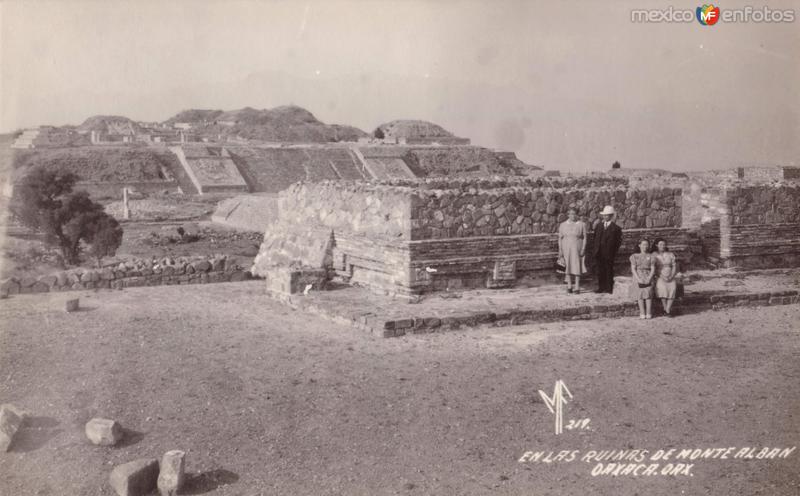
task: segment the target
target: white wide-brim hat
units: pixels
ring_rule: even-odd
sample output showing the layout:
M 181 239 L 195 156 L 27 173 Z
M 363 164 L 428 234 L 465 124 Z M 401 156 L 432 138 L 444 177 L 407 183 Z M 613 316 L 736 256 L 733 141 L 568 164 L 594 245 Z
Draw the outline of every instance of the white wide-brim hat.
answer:
M 608 205 L 604 207 L 604 208 L 600 213 L 600 215 L 615 215 L 615 211 L 613 207 L 609 205 Z

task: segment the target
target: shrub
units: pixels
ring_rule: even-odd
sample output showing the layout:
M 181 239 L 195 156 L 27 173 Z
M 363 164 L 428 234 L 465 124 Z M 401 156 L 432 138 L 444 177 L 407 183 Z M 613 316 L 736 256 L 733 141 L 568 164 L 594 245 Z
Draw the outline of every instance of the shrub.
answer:
M 14 191 L 12 209 L 21 223 L 32 229 L 44 233 L 44 240 L 47 245 L 59 248 L 66 262 L 72 264 L 80 263 L 81 243 L 89 244 L 91 254 L 98 257 L 113 255 L 121 244 L 122 236 L 122 229 L 114 218 L 105 213 L 101 205 L 91 200 L 86 192 L 72 190 L 77 179 L 74 174 L 52 171 L 42 167 L 35 167 Z

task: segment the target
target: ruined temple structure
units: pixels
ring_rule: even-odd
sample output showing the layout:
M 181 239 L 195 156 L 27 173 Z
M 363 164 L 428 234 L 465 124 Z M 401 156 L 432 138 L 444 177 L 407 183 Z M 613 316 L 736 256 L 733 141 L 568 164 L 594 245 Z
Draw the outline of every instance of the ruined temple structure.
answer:
M 603 205 L 612 204 L 618 213 L 617 222 L 625 231 L 617 262 L 619 274 L 627 273 L 627 260 L 641 238 L 665 237 L 678 257 L 682 270 L 721 267 L 790 267 L 800 265 L 800 187 L 791 181 L 748 184 L 736 179 L 731 181 L 680 179 L 646 184 L 623 177 L 600 177 L 556 178 L 432 179 L 377 182 L 333 181 L 295 184 L 280 194 L 278 215 L 266 231 L 261 250 L 254 263 L 253 273 L 266 278 L 269 291 L 277 293 L 295 293 L 309 287 L 320 288 L 334 277 L 394 295 L 408 296 L 448 290 L 475 288 L 497 288 L 555 282 L 554 262 L 557 255 L 557 228 L 570 207 L 577 207 L 579 214 L 591 227 Z

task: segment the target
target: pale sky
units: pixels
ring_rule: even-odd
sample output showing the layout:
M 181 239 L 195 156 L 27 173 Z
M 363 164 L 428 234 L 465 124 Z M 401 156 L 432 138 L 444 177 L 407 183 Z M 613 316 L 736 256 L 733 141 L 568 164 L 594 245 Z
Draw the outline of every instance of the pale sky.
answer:
M 626 167 L 696 170 L 755 164 L 800 165 L 800 1 L 726 2 L 721 8 L 753 7 L 795 10 L 796 22 L 701 25 L 697 23 L 632 23 L 630 9 L 695 9 L 700 3 L 677 0 L 477 2 L 435 1 L 146 1 L 9 1 L 0 2 L 0 132 L 44 124 L 77 124 L 94 114 L 121 114 L 137 120 L 163 120 L 186 108 L 267 108 L 292 103 L 306 108 L 323 122 L 354 125 L 369 132 L 382 122 L 400 118 L 431 120 L 478 145 L 515 151 L 522 160 L 551 169 L 579 171 L 607 169 L 617 159 Z

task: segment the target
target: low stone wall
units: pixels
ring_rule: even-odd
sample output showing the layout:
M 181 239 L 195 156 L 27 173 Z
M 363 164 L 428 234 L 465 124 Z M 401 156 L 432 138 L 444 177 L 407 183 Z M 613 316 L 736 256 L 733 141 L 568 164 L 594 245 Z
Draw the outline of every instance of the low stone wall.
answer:
M 116 265 L 97 269 L 77 268 L 37 277 L 10 278 L 0 282 L 0 292 L 7 295 L 102 288 L 119 289 L 130 287 L 151 286 L 175 284 L 197 284 L 239 281 L 250 279 L 252 274 L 223 256 L 213 258 L 167 258 L 156 261 L 152 260 L 137 260 L 120 263 Z
M 176 180 L 165 180 L 161 181 L 116 182 L 90 182 L 82 181 L 76 183 L 74 189 L 88 192 L 91 197 L 97 199 L 101 198 L 122 199 L 123 195 L 123 187 L 132 188 L 137 192 L 149 195 L 155 195 L 167 193 L 177 193 L 179 190 L 179 186 Z
M 415 294 L 467 288 L 523 286 L 535 286 L 562 281 L 564 276 L 555 273 L 555 263 L 558 253 L 557 234 L 533 235 L 475 237 L 466 239 L 414 241 L 409 244 L 409 256 L 411 268 L 409 285 Z M 615 262 L 617 276 L 630 274 L 629 256 L 636 252 L 639 240 L 646 238 L 652 241 L 663 237 L 677 257 L 680 271 L 700 267 L 703 261 L 700 243 L 696 232 L 681 228 L 627 229 L 623 233 L 622 244 Z M 591 256 L 586 256 L 590 271 L 583 280 L 594 278 Z M 590 232 L 587 247 L 592 247 L 593 236 Z
M 722 266 L 752 268 L 800 266 L 800 220 L 800 185 L 791 183 L 775 183 L 753 186 L 739 181 L 708 188 L 695 184 L 685 190 L 683 197 L 684 226 L 698 231 L 704 251 L 704 256 L 711 262 Z

